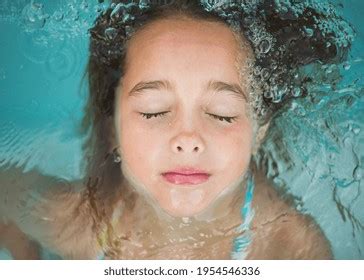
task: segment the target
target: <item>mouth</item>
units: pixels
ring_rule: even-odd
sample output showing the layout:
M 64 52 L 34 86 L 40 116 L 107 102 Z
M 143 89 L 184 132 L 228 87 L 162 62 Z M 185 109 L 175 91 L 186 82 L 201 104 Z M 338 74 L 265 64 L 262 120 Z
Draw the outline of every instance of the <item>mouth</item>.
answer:
M 183 168 L 181 169 L 175 170 L 163 173 L 162 174 L 163 177 L 167 182 L 178 185 L 195 185 L 203 183 L 207 181 L 211 175 L 211 174 L 208 173 L 200 170 L 189 168 Z

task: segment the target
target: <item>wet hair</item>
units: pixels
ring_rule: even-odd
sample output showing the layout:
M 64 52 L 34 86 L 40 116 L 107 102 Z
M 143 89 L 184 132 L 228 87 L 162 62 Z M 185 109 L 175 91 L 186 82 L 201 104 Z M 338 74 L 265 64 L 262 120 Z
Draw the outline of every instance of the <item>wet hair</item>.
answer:
M 93 202 L 96 220 L 111 214 L 113 202 L 117 197 L 116 193 L 124 191 L 120 189 L 123 179 L 119 165 L 114 163 L 113 152 L 115 146 L 114 123 L 115 89 L 122 80 L 126 70 L 126 55 L 130 38 L 149 24 L 157 20 L 180 17 L 224 24 L 249 44 L 255 59 L 248 65 L 252 79 L 249 101 L 259 124 L 264 124 L 276 114 L 285 103 L 292 99 L 305 97 L 308 93 L 308 86 L 314 80 L 313 76 L 303 70 L 305 66 L 315 64 L 325 66 L 345 60 L 355 33 L 350 25 L 340 17 L 332 5 L 310 1 L 276 1 L 272 0 L 214 1 L 183 0 L 177 1 L 115 1 L 103 12 L 98 17 L 90 31 L 89 59 L 87 69 L 89 88 L 89 97 L 86 105 L 83 126 L 88 133 L 88 141 L 84 144 L 88 193 Z

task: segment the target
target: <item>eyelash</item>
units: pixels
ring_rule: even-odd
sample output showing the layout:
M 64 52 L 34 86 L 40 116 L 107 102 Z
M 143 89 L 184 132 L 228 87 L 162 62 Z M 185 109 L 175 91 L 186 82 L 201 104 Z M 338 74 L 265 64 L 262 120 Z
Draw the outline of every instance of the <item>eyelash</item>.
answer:
M 217 119 L 221 121 L 225 121 L 229 123 L 231 123 L 236 120 L 237 117 L 232 117 L 220 116 L 212 114 L 207 114 L 213 117 L 215 119 Z M 165 114 L 169 112 L 167 111 L 163 112 L 155 113 L 140 113 L 144 118 L 149 119 L 153 117 L 161 117 L 165 115 Z

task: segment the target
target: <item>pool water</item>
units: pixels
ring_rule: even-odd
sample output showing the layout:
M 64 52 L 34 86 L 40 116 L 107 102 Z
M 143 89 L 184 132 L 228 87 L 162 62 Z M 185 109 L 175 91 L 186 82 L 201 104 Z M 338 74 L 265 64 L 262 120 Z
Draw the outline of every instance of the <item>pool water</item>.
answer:
M 88 40 L 87 29 L 91 27 L 94 19 L 110 5 L 109 1 L 85 0 L 55 1 L 1 0 L 0 5 L 0 114 L 0 169 L 11 165 L 21 166 L 26 170 L 37 168 L 45 174 L 59 177 L 65 180 L 75 180 L 82 177 L 81 167 L 83 138 L 79 136 L 78 128 L 87 94 L 87 86 L 81 80 L 87 62 Z M 295 99 L 275 118 L 266 141 L 257 157 L 268 170 L 268 175 L 279 188 L 294 196 L 298 210 L 313 216 L 331 243 L 335 259 L 364 259 L 364 88 L 364 21 L 362 17 L 364 2 L 359 0 L 332 1 L 345 19 L 355 28 L 356 36 L 347 62 L 333 66 L 326 71 L 327 75 L 342 74 L 343 78 L 334 88 L 323 84 L 314 85 L 310 90 L 311 98 Z M 42 259 L 55 259 L 60 258 L 43 248 Z M 13 259 L 9 251 L 3 248 L 0 252 L 0 259 Z

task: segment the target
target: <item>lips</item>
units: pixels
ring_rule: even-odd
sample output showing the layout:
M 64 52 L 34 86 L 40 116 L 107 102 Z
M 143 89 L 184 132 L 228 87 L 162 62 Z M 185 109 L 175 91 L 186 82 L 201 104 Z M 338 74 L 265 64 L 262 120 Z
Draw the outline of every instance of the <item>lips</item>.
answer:
M 193 168 L 183 167 L 185 168 L 181 168 L 163 173 L 162 174 L 163 178 L 170 183 L 179 185 L 186 184 L 193 185 L 200 184 L 207 181 L 209 179 L 210 175 L 210 174 L 202 170 L 197 169 Z

